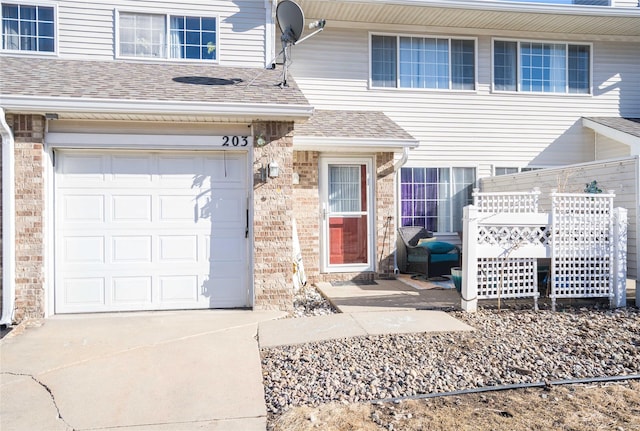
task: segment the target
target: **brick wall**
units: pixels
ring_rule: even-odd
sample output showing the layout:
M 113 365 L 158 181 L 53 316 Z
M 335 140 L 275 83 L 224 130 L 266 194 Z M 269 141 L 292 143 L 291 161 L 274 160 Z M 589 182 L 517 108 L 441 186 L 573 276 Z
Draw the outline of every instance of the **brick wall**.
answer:
M 320 239 L 320 229 L 319 218 L 320 214 L 318 185 L 319 167 L 319 152 L 295 151 L 293 156 L 294 172 L 298 174 L 299 179 L 298 184 L 293 184 L 294 211 L 304 267 L 308 283 L 312 284 L 320 281 L 319 275 Z
M 44 236 L 43 232 L 44 218 L 44 186 L 43 147 L 45 118 L 37 115 L 7 115 L 7 122 L 13 131 L 15 142 L 15 178 L 16 238 L 15 321 L 19 322 L 27 318 L 38 318 L 44 316 L 44 291 L 43 287 L 44 277 Z
M 319 152 L 295 151 L 293 158 L 294 171 L 299 177 L 299 184 L 293 186 L 294 208 L 294 215 L 296 219 L 306 276 L 309 283 L 360 279 L 371 280 L 380 276 L 386 277 L 393 274 L 393 252 L 395 244 L 393 153 L 376 153 L 375 191 L 376 197 L 376 247 L 375 266 L 378 272 L 339 273 L 321 274 L 319 265 L 320 259 L 320 206 L 318 186 L 319 166 Z
M 253 180 L 254 194 L 254 271 L 255 309 L 272 309 L 291 310 L 293 306 L 293 277 L 291 220 L 293 216 L 292 181 L 293 151 L 292 147 L 293 131 L 293 123 L 263 122 L 255 122 L 253 128 L 255 137 L 264 137 L 266 144 L 261 146 L 254 142 Z M 276 161 L 280 168 L 280 177 L 262 180 L 261 169 L 266 168 L 271 161 Z
M 377 246 L 376 250 L 377 266 L 377 272 L 382 277 L 389 277 L 393 275 L 394 265 L 393 253 L 395 248 L 395 243 L 396 233 L 394 211 L 395 194 L 394 191 L 393 153 L 376 153 L 376 195 L 377 203 L 376 218 Z

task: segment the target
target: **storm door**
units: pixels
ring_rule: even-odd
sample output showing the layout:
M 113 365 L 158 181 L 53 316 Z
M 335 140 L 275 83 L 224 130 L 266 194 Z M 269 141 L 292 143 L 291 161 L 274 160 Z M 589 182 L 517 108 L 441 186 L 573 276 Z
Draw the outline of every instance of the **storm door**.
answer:
M 321 201 L 323 240 L 322 267 L 325 272 L 348 272 L 373 270 L 371 245 L 373 236 L 371 227 L 372 219 L 372 195 L 370 180 L 371 160 L 363 159 L 334 158 L 323 160 L 321 166 Z

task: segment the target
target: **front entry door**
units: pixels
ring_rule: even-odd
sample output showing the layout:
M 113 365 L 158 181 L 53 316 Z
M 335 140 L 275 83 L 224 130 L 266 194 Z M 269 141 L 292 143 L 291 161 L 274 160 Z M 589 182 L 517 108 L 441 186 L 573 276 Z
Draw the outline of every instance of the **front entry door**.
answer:
M 359 159 L 325 159 L 322 164 L 322 187 L 323 261 L 323 270 L 327 272 L 342 272 L 365 271 L 373 270 L 371 247 L 372 239 L 371 228 L 371 200 L 370 179 L 371 161 Z

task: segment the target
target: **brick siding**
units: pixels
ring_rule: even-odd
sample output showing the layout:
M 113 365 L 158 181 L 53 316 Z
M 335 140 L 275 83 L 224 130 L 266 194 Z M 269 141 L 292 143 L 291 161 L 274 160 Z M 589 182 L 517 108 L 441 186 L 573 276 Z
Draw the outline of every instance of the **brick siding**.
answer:
M 291 310 L 293 306 L 292 221 L 293 212 L 292 183 L 293 149 L 293 123 L 269 122 L 255 122 L 253 128 L 255 137 L 264 137 L 266 144 L 261 147 L 254 142 L 253 176 L 254 198 L 254 267 L 255 309 L 272 309 Z M 277 178 L 262 179 L 261 170 L 266 168 L 273 160 L 279 165 L 280 173 Z
M 44 316 L 44 235 L 43 231 L 44 219 L 44 185 L 43 148 L 45 118 L 37 115 L 7 115 L 7 123 L 12 128 L 15 142 L 15 169 L 16 251 L 15 308 L 14 321 L 19 322 L 28 318 L 39 318 Z

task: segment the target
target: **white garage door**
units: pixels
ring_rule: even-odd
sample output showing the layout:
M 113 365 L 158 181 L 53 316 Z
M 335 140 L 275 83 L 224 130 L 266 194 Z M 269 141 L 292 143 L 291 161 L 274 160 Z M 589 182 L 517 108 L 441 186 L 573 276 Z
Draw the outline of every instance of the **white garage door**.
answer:
M 250 305 L 248 267 L 246 154 L 215 152 L 153 152 L 64 150 L 56 152 L 55 179 L 55 237 L 56 245 L 55 268 L 55 313 L 142 310 L 243 307 Z

